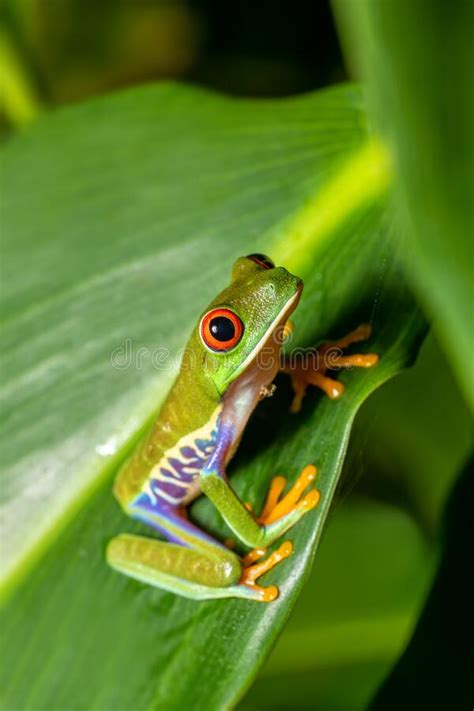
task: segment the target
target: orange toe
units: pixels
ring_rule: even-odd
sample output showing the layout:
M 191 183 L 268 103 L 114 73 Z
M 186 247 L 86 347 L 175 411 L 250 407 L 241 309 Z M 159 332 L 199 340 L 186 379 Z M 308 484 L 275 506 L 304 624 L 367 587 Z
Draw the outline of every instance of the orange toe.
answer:
M 256 580 L 290 555 L 293 549 L 293 544 L 289 541 L 285 541 L 278 549 L 273 552 L 263 561 L 254 564 L 244 568 L 242 572 L 241 583 L 244 584 L 250 585 L 254 584 Z
M 307 486 L 315 479 L 317 472 L 315 465 L 307 465 L 303 470 L 288 493 L 277 503 L 275 502 L 272 508 L 264 508 L 265 515 L 259 519 L 267 525 L 279 519 L 289 513 L 294 509 Z

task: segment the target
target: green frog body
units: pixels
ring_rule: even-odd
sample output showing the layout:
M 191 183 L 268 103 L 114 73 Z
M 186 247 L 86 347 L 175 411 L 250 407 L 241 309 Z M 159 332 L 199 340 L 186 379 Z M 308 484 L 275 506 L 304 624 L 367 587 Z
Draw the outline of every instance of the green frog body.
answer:
M 267 547 L 283 535 L 318 503 L 319 493 L 313 485 L 317 470 L 310 465 L 305 468 L 287 494 L 282 495 L 286 482 L 281 476 L 273 480 L 262 513 L 257 518 L 236 495 L 226 477 L 226 466 L 236 450 L 249 417 L 261 399 L 272 392 L 272 382 L 280 369 L 289 372 L 296 392 L 293 410 L 297 410 L 308 384 L 319 385 L 331 397 L 340 397 L 342 384 L 327 377 L 325 364 L 308 369 L 301 365 L 289 370 L 282 356 L 282 335 L 289 318 L 299 301 L 303 286 L 301 280 L 263 255 L 250 255 L 237 260 L 233 268 L 230 285 L 214 299 L 197 321 L 184 352 L 179 374 L 151 430 L 119 472 L 114 487 L 115 496 L 127 514 L 146 523 L 165 537 L 167 541 L 129 534 L 121 534 L 108 543 L 107 560 L 112 567 L 142 582 L 194 599 L 237 597 L 266 602 L 274 600 L 278 594 L 276 586 L 262 587 L 256 583 L 259 577 L 291 553 L 293 545 L 287 540 L 263 561 Z M 186 506 L 200 494 L 208 496 L 237 538 L 252 550 L 244 558 L 193 524 L 187 516 Z M 340 364 L 370 367 L 378 359 L 373 353 L 362 356 L 339 356 Z M 369 328 L 363 326 L 338 343 L 344 346 L 368 336 Z

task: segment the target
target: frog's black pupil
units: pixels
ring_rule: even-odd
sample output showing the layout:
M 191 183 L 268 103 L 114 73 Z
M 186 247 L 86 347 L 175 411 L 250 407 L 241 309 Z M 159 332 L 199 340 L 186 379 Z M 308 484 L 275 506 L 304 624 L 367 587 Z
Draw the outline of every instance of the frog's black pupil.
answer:
M 271 269 L 275 267 L 275 265 L 271 259 L 267 256 L 263 254 L 255 254 L 247 255 L 247 258 L 253 261 L 258 264 L 265 269 Z
M 235 335 L 235 326 L 231 319 L 224 316 L 217 316 L 210 321 L 210 331 L 212 335 L 216 340 L 224 343 L 233 339 Z

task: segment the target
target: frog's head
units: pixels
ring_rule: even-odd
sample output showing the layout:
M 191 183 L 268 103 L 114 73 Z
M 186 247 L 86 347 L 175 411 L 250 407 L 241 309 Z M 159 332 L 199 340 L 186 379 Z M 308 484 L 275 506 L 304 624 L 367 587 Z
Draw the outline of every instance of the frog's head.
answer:
M 211 378 L 218 392 L 222 396 L 233 382 L 242 375 L 254 361 L 266 345 L 270 355 L 276 336 L 298 303 L 303 285 L 302 280 L 291 274 L 284 267 L 276 267 L 268 257 L 257 253 L 237 260 L 233 267 L 230 285 L 215 298 L 201 316 L 188 345 L 195 358 L 207 377 Z M 274 354 L 279 352 L 279 348 L 273 348 Z

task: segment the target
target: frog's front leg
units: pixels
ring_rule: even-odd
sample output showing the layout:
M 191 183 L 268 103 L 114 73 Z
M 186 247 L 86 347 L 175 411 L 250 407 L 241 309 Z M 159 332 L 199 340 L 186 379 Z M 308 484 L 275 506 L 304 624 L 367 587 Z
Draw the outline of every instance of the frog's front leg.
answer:
M 305 468 L 289 492 L 280 498 L 287 481 L 281 476 L 273 480 L 261 517 L 255 517 L 246 505 L 241 501 L 228 482 L 224 469 L 224 464 L 227 447 L 217 447 L 201 474 L 201 490 L 212 501 L 236 536 L 246 545 L 253 548 L 265 548 L 295 525 L 303 515 L 316 506 L 319 500 L 319 492 L 314 488 L 305 494 L 305 490 L 315 480 L 316 468 L 310 465 Z
M 282 371 L 290 375 L 294 392 L 294 397 L 291 407 L 291 412 L 298 412 L 307 389 L 311 385 L 321 388 L 330 399 L 338 399 L 344 393 L 344 384 L 326 375 L 327 371 L 356 367 L 370 368 L 378 362 L 378 355 L 374 353 L 346 355 L 342 354 L 343 349 L 354 343 L 367 340 L 372 332 L 369 324 L 362 324 L 343 338 L 325 343 L 317 348 L 310 349 L 303 357 L 300 352 L 286 356 Z

